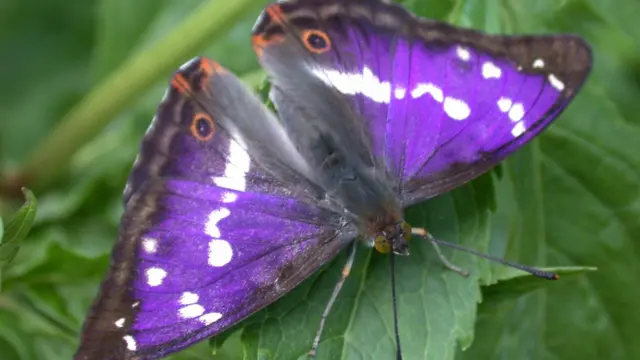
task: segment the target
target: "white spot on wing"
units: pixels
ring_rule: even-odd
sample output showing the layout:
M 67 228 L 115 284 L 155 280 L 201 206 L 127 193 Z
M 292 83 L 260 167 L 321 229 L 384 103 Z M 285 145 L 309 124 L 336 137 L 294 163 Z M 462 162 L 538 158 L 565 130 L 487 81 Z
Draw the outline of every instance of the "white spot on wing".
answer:
M 548 79 L 550 83 L 553 87 L 559 91 L 563 91 L 565 87 L 565 84 L 555 76 L 552 74 L 551 73 L 548 77 Z
M 230 262 L 233 256 L 233 251 L 228 241 L 219 239 L 214 239 L 209 242 L 208 257 L 208 265 L 216 267 L 220 267 L 224 266 Z
M 310 71 L 317 77 L 328 85 L 347 95 L 354 95 L 360 92 L 361 75 L 356 73 L 347 73 L 329 69 L 315 68 Z
M 202 315 L 205 311 L 204 307 L 198 304 L 192 304 L 187 306 L 180 308 L 179 312 L 179 316 L 185 319 L 190 319 L 198 317 Z
M 370 98 L 374 101 L 380 103 L 390 103 L 391 88 L 391 84 L 387 81 L 382 81 L 376 76 L 373 73 L 366 65 L 363 69 L 361 90 L 362 94 Z
M 456 49 L 456 53 L 459 58 L 464 61 L 467 61 L 471 58 L 469 50 L 463 47 L 459 46 L 457 46 Z
M 322 68 L 317 67 L 310 69 L 311 73 L 328 85 L 347 95 L 352 95 L 361 94 L 376 102 L 383 103 L 389 103 L 391 98 L 391 84 L 387 81 L 382 81 L 375 75 L 371 69 L 365 66 L 362 70 L 362 73 L 351 73 Z
M 396 99 L 402 99 L 405 97 L 406 93 L 406 89 L 404 88 L 396 88 L 394 91 L 394 95 Z
M 464 120 L 468 118 L 470 114 L 471 110 L 466 102 L 462 100 L 449 97 L 444 98 L 444 110 L 452 119 L 457 120 Z
M 147 281 L 148 285 L 153 287 L 161 285 L 164 279 L 167 275 L 166 271 L 160 268 L 156 267 L 152 267 L 146 270 Z
M 180 304 L 185 305 L 189 305 L 198 303 L 199 297 L 197 294 L 191 292 L 184 292 L 181 296 L 180 301 L 179 299 Z
M 430 94 L 434 100 L 441 103 L 444 101 L 444 97 L 443 92 L 440 88 L 435 85 L 431 83 L 419 83 L 411 92 L 412 98 L 417 98 L 425 94 Z
M 144 251 L 150 254 L 156 253 L 157 249 L 157 245 L 158 241 L 156 239 L 152 238 L 143 238 L 142 240 L 142 244 Z
M 231 203 L 236 201 L 238 196 L 237 195 L 236 193 L 226 192 L 224 192 L 222 196 L 222 202 L 225 203 Z
M 523 121 L 520 121 L 514 126 L 511 132 L 512 135 L 516 138 L 522 135 L 526 130 L 526 129 L 525 125 Z
M 229 150 L 229 156 L 225 167 L 224 176 L 220 177 L 214 177 L 213 179 L 214 183 L 220 187 L 240 191 L 244 191 L 246 188 L 246 175 L 249 170 L 251 160 L 247 151 L 237 142 L 231 139 Z
M 212 237 L 217 238 L 221 237 L 221 233 L 218 227 L 218 222 L 230 215 L 229 209 L 225 208 L 220 208 L 212 211 L 209 215 L 207 223 L 205 225 L 205 233 Z
M 520 121 L 523 118 L 524 114 L 524 108 L 522 103 L 515 103 L 511 108 L 508 113 L 509 118 L 514 122 Z
M 502 97 L 497 101 L 497 104 L 500 110 L 501 111 L 505 113 L 509 111 L 512 105 L 512 100 L 508 98 Z
M 125 322 L 125 318 L 121 318 L 115 321 L 115 323 L 116 327 L 121 328 L 124 326 Z
M 491 62 L 488 61 L 482 64 L 482 76 L 486 79 L 494 78 L 498 79 L 500 78 L 502 73 L 500 68 Z
M 131 351 L 136 351 L 137 349 L 137 344 L 135 340 L 132 336 L 128 335 L 126 335 L 122 337 L 125 341 L 127 345 L 127 349 Z
M 543 68 L 544 66 L 544 60 L 539 58 L 533 62 L 533 67 L 536 68 Z
M 203 315 L 199 317 L 199 320 L 207 326 L 217 321 L 221 318 L 222 318 L 222 314 L 221 313 L 211 312 L 213 313 L 208 313 Z

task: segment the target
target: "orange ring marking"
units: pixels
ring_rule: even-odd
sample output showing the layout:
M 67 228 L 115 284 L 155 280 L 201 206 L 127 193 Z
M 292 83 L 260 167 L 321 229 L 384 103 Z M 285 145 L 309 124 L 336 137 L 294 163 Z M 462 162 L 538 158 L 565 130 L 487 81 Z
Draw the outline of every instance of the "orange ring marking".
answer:
M 324 32 L 319 30 L 313 29 L 305 30 L 302 34 L 302 39 L 305 46 L 308 50 L 314 53 L 319 54 L 323 53 L 331 49 L 332 44 L 330 39 L 328 35 Z M 309 38 L 313 35 L 319 36 L 325 43 L 325 47 L 318 49 L 310 45 Z
M 211 140 L 215 132 L 215 124 L 212 118 L 206 113 L 202 112 L 198 112 L 193 116 L 192 121 L 190 128 L 191 134 L 197 139 L 204 142 Z M 198 124 L 200 120 L 205 120 L 210 127 L 211 131 L 205 136 L 201 135 L 198 130 Z

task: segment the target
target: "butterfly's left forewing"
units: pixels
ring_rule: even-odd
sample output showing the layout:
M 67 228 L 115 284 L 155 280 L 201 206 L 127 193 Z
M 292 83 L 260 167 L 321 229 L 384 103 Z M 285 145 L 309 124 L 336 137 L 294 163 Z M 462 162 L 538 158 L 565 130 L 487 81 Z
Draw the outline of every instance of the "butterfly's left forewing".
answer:
M 145 139 L 125 193 L 126 205 L 117 242 L 113 250 L 111 267 L 83 328 L 82 339 L 75 359 L 155 359 L 218 333 L 279 298 L 336 255 L 355 235 L 356 230 L 336 213 L 313 204 L 313 185 L 304 181 L 285 185 L 281 178 L 301 176 L 295 168 L 276 167 L 266 171 L 256 162 L 249 147 L 257 139 L 242 128 L 248 119 L 234 120 L 244 113 L 258 123 L 267 124 L 269 115 L 254 97 L 237 95 L 246 93 L 234 87 L 242 86 L 233 75 L 219 68 L 209 72 L 214 64 L 205 59 L 197 59 L 176 74 L 171 87 Z M 235 103 L 228 95 L 235 94 Z
M 409 205 L 452 189 L 488 170 L 537 135 L 558 116 L 580 89 L 590 71 L 592 59 L 590 48 L 582 38 L 570 35 L 548 36 L 498 36 L 456 27 L 434 20 L 417 18 L 398 5 L 379 0 L 346 1 L 342 0 L 292 0 L 268 6 L 255 27 L 253 41 L 261 62 L 272 77 L 274 99 L 284 121 L 294 123 L 314 123 L 308 127 L 330 126 L 349 152 L 359 154 L 363 163 L 382 167 L 399 192 L 404 205 Z

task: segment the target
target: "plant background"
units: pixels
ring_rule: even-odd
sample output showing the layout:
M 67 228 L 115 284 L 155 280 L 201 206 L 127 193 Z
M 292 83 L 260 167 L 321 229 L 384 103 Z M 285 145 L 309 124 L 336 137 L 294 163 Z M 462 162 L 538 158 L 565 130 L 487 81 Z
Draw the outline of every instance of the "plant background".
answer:
M 640 3 L 633 0 L 408 0 L 403 3 L 416 13 L 491 32 L 518 33 L 576 32 L 587 38 L 594 47 L 595 67 L 588 84 L 555 125 L 493 172 L 461 188 L 409 210 L 409 218 L 417 225 L 426 225 L 440 237 L 528 264 L 594 266 L 600 270 L 566 277 L 560 282 L 543 283 L 461 253 L 445 252 L 457 263 L 475 274 L 468 280 L 442 270 L 425 244 L 412 244 L 412 257 L 398 260 L 400 329 L 406 359 L 614 359 L 627 360 L 640 359 L 640 285 L 640 76 Z M 51 0 L 34 3 L 17 0 L 0 2 L 0 113 L 0 210 L 5 226 L 22 201 L 14 185 L 28 185 L 39 199 L 38 211 L 32 231 L 14 261 L 3 269 L 0 296 L 0 360 L 70 359 L 77 344 L 81 323 L 105 271 L 121 213 L 121 192 L 141 139 L 174 69 L 198 53 L 214 58 L 255 87 L 263 78 L 250 47 L 249 32 L 265 0 Z M 317 327 L 318 318 L 342 263 L 344 256 L 277 303 L 242 325 L 221 347 L 205 342 L 172 357 L 176 359 L 294 359 L 304 354 Z M 319 358 L 368 359 L 393 358 L 388 258 L 360 250 L 355 270 L 329 319 Z

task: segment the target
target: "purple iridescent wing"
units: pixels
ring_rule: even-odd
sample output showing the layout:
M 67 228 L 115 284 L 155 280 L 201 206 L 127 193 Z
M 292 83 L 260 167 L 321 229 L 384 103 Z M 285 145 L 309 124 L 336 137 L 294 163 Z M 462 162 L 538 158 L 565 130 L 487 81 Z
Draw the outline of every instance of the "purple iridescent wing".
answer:
M 338 0 L 293 0 L 270 5 L 255 26 L 253 41 L 261 62 L 270 74 L 274 85 L 272 96 L 285 122 L 295 122 L 300 113 L 333 128 L 343 142 L 354 144 L 354 151 L 367 163 L 384 170 L 401 195 L 405 206 L 442 193 L 474 178 L 492 167 L 537 135 L 557 117 L 574 97 L 589 74 L 592 58 L 590 47 L 580 37 L 569 35 L 545 36 L 497 36 L 455 27 L 438 21 L 417 18 L 398 5 L 377 0 L 352 1 Z
M 285 294 L 339 252 L 355 235 L 355 229 L 335 212 L 321 208 L 314 203 L 316 188 L 303 177 L 304 164 L 287 166 L 273 159 L 266 167 L 255 160 L 290 150 L 286 144 L 273 143 L 268 150 L 259 146 L 262 136 L 279 132 L 272 116 L 233 75 L 207 59 L 194 59 L 177 72 L 152 124 L 144 139 L 125 192 L 125 209 L 117 242 L 113 250 L 111 267 L 83 327 L 81 343 L 74 359 L 92 360 L 155 359 L 221 332 Z M 259 125 L 259 133 L 248 128 L 251 122 Z M 299 180 L 294 183 L 285 183 L 294 178 Z

